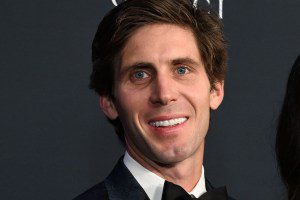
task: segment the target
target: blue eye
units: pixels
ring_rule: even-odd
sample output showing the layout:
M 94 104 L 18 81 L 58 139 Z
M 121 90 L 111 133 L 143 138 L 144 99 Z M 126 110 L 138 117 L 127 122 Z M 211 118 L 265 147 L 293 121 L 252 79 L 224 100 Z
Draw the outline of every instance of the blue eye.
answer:
M 188 69 L 185 67 L 178 67 L 176 70 L 179 75 L 183 75 L 187 73 L 188 73 Z
M 149 75 L 143 71 L 138 71 L 134 73 L 133 76 L 135 79 L 141 79 L 149 77 Z

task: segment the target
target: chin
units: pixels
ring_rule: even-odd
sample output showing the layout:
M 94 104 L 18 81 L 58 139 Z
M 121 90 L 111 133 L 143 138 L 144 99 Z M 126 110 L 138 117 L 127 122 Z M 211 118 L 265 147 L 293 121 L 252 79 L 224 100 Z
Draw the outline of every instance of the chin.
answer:
M 155 160 L 159 163 L 167 165 L 170 164 L 174 164 L 183 161 L 188 158 L 192 156 L 194 152 L 190 147 L 173 147 L 173 148 L 155 153 Z

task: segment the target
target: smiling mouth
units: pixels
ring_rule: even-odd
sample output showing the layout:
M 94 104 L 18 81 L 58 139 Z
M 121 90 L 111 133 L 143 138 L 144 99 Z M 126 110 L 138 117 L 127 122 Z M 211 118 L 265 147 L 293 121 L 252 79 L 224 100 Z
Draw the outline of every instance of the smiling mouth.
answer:
M 154 127 L 166 127 L 175 126 L 183 123 L 189 119 L 186 117 L 179 117 L 181 118 L 168 119 L 170 120 L 155 121 L 149 122 L 150 125 Z

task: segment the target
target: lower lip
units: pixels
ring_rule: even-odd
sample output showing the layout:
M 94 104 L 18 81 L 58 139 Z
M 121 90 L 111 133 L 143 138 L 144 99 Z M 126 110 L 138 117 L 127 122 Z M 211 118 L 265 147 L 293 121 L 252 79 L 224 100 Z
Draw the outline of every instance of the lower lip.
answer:
M 172 126 L 168 126 L 164 127 L 162 126 L 158 127 L 149 125 L 151 130 L 155 133 L 161 135 L 167 135 L 176 134 L 185 126 L 187 121 L 189 120 L 187 118 L 187 120 L 180 124 L 179 124 Z

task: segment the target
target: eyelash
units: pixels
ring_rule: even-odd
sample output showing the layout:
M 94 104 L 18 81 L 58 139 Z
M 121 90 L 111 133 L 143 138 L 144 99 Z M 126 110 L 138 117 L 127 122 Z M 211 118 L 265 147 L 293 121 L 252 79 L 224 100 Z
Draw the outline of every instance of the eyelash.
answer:
M 138 71 L 133 74 L 134 75 L 135 75 L 139 73 L 144 73 L 142 74 L 146 75 L 146 78 L 150 76 L 145 72 L 143 71 Z M 136 78 L 138 79 L 137 76 Z
M 131 80 L 134 82 L 142 82 L 148 79 L 150 76 L 148 72 L 141 70 L 136 70 L 138 71 L 133 71 L 130 76 Z M 134 76 L 138 74 L 139 73 L 143 73 L 144 76 L 139 78 L 136 76 Z
M 190 68 L 184 65 L 180 65 L 176 67 L 176 70 L 179 75 L 183 75 L 187 74 L 191 71 Z M 180 69 L 185 69 L 186 70 L 184 74 L 182 74 L 178 73 L 177 69 L 178 71 Z

